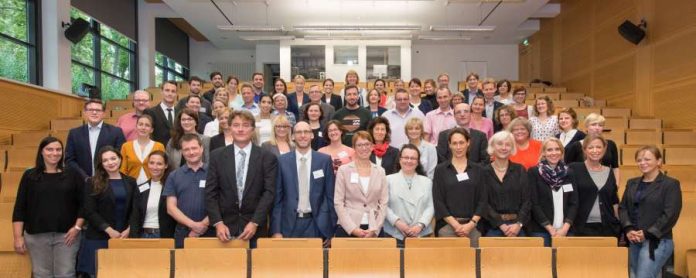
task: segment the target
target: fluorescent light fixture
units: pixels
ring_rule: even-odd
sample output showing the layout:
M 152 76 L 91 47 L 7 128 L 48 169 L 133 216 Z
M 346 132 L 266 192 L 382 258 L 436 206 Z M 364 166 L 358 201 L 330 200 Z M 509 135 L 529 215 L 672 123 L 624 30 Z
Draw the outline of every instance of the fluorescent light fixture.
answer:
M 430 28 L 431 31 L 453 31 L 476 32 L 490 32 L 495 30 L 497 26 L 484 26 L 472 25 L 468 26 L 464 25 L 431 25 Z
M 272 41 L 287 40 L 291 40 L 295 39 L 295 36 L 239 36 L 240 39 L 247 41 Z
M 374 35 L 349 35 L 329 36 L 321 35 L 323 36 L 313 35 L 305 35 L 304 38 L 306 40 L 411 40 L 413 37 L 410 35 Z
M 423 35 L 419 35 L 418 38 L 420 40 L 429 40 L 438 41 L 457 40 L 465 40 L 467 41 L 472 39 L 471 37 L 463 36 L 439 36 Z
M 232 25 L 220 25 L 219 24 L 218 29 L 224 31 L 228 31 L 251 32 L 280 32 L 285 31 L 285 30 L 284 26 L 254 26 Z
M 414 31 L 421 30 L 421 25 L 295 25 L 293 27 L 295 31 L 316 31 L 314 30 L 323 31 L 376 31 L 397 31 L 401 30 Z

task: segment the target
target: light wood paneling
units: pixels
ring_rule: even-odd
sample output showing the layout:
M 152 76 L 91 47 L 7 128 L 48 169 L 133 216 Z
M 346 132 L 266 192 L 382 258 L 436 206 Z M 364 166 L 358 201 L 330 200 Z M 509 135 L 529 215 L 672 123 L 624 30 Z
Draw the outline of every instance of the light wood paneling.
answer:
M 650 27 L 651 39 L 658 41 L 680 32 L 685 29 L 688 28 L 696 27 L 696 16 L 686 16 L 696 14 L 696 1 L 690 0 L 670 0 L 668 5 L 666 4 L 654 5 L 655 18 L 649 23 Z

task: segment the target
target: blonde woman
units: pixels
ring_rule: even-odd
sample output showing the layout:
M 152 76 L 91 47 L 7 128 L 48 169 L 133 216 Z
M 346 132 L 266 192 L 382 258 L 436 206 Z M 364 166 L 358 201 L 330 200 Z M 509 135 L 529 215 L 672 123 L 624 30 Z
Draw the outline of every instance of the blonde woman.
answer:
M 272 121 L 273 128 L 271 132 L 271 136 L 268 141 L 261 144 L 261 148 L 273 153 L 276 157 L 294 150 L 294 144 L 291 139 L 291 130 L 292 126 L 287 117 L 282 115 L 275 117 Z
M 355 70 L 349 70 L 345 76 L 344 84 L 344 88 L 349 85 L 353 85 L 358 87 L 359 97 L 358 104 L 362 107 L 366 107 L 368 104 L 367 97 L 367 93 L 366 89 L 359 86 L 360 80 L 358 74 Z M 340 95 L 343 99 L 343 105 L 346 105 L 345 98 L 345 92 L 342 88 Z
M 420 152 L 420 163 L 423 167 L 425 173 L 428 178 L 433 179 L 434 171 L 437 164 L 437 151 L 434 145 L 426 141 L 423 122 L 420 118 L 410 118 L 405 125 L 405 132 L 409 140 L 409 143 L 412 144 L 418 148 Z
M 536 99 L 534 107 L 534 116 L 529 118 L 529 120 L 532 126 L 532 133 L 531 135 L 533 139 L 541 141 L 554 136 L 560 132 L 558 125 L 558 119 L 556 115 L 554 115 L 555 111 L 553 101 L 547 96 L 543 96 Z

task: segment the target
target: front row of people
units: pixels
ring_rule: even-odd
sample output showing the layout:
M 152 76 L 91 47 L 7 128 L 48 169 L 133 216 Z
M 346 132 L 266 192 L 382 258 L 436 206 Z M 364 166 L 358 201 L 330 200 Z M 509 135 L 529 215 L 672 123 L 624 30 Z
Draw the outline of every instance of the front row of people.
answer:
M 179 249 L 185 237 L 215 236 L 224 242 L 235 238 L 250 241 L 253 248 L 258 237 L 315 237 L 324 239 L 325 246 L 330 246 L 331 237 L 394 237 L 402 247 L 405 238 L 427 236 L 433 233 L 442 237 L 468 237 L 476 247 L 480 236 L 541 236 L 548 247 L 553 237 L 574 236 L 624 236 L 629 243 L 631 272 L 651 277 L 659 271 L 673 251 L 671 228 L 676 224 L 681 208 L 681 193 L 678 181 L 660 172 L 662 160 L 660 149 L 648 146 L 639 149 L 635 157 L 643 176 L 629 180 L 621 203 L 617 193 L 617 182 L 611 169 L 600 164 L 608 143 L 600 136 L 588 136 L 581 142 L 586 161 L 565 165 L 563 143 L 554 137 L 543 141 L 540 162 L 528 170 L 509 160 L 516 151 L 515 137 L 505 130 L 491 136 L 487 151 L 494 162 L 484 165 L 467 160 L 471 135 L 464 127 L 449 130 L 446 137 L 451 157 L 435 167 L 432 181 L 426 176 L 421 161 L 421 147 L 406 143 L 398 152 L 395 172 L 389 176 L 374 160 L 374 140 L 370 132 L 358 131 L 352 138 L 354 161 L 340 165 L 334 175 L 335 157 L 311 149 L 314 133 L 309 123 L 300 122 L 294 126 L 294 150 L 277 158 L 269 152 L 251 143 L 255 128 L 255 118 L 248 112 L 233 111 L 228 118 L 235 143 L 210 153 L 209 163 L 203 162 L 204 144 L 195 133 L 182 135 L 179 142 L 184 164 L 170 173 L 167 154 L 160 150 L 153 151 L 144 161 L 150 179 L 140 184 L 121 172 L 122 154 L 112 147 L 102 147 L 94 157 L 95 173 L 85 184 L 78 172 L 63 165 L 63 145 L 57 138 L 47 137 L 39 144 L 36 167 L 26 171 L 21 180 L 13 216 L 15 250 L 19 253 L 30 252 L 34 276 L 75 276 L 75 262 L 79 271 L 94 275 L 96 249 L 108 248 L 108 238 L 149 238 L 174 237 Z M 370 129 L 384 145 L 384 132 L 378 122 Z M 266 224 L 270 214 L 270 230 Z

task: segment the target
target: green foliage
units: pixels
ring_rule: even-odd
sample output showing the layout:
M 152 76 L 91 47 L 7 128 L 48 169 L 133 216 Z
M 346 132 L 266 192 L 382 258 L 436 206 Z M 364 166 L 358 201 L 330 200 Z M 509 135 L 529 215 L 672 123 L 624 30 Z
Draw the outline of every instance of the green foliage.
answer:
M 29 82 L 29 48 L 24 45 L 18 44 L 9 40 L 0 38 L 0 72 L 0 76 L 7 78 L 24 82 Z M 2 0 L 0 3 L 0 33 L 28 43 L 28 24 L 27 5 L 25 0 Z
M 0 32 L 23 41 L 28 41 L 28 24 L 27 5 L 26 0 L 2 0 L 0 3 Z
M 29 82 L 28 69 L 28 48 L 22 45 L 16 44 L 10 41 L 0 38 L 0 63 L 0 76 L 11 79 L 23 82 Z

